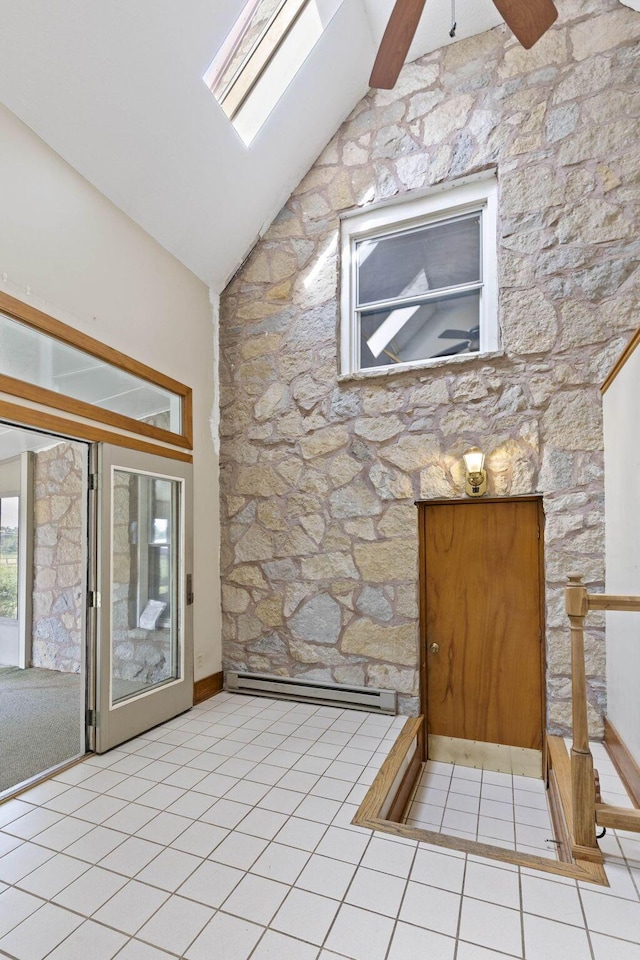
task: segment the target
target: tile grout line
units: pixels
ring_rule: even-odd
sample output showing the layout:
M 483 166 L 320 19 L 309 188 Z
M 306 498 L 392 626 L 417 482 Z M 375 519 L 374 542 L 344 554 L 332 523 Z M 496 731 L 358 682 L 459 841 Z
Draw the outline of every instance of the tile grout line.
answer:
M 461 929 L 462 912 L 464 900 L 464 893 L 466 885 L 466 880 L 468 865 L 468 856 L 466 853 L 464 860 L 462 883 L 460 894 L 460 902 L 458 912 L 458 917 L 456 929 L 454 951 L 454 955 L 453 960 L 457 960 L 459 949 Z
M 411 860 L 411 864 L 407 872 L 407 877 L 405 881 L 396 916 L 394 920 L 391 934 L 387 948 L 383 960 L 387 960 L 392 947 L 403 906 L 411 876 L 414 868 L 420 844 L 416 843 Z M 375 832 L 371 839 L 374 840 Z
M 116 928 L 112 928 L 100 921 L 95 920 L 80 912 L 67 907 L 61 907 L 52 900 L 45 900 L 38 894 L 35 895 L 23 890 L 19 885 L 27 877 L 36 872 L 49 861 L 55 859 L 55 857 L 63 855 L 70 859 L 76 860 L 83 865 L 84 869 L 80 875 L 68 883 L 53 895 L 57 897 L 76 881 L 80 879 L 93 868 L 105 870 L 120 878 L 124 879 L 124 883 L 121 890 L 126 889 L 127 885 L 137 878 L 147 867 L 154 863 L 161 853 L 167 850 L 174 850 L 179 853 L 183 853 L 188 856 L 194 856 L 186 851 L 180 851 L 176 848 L 173 848 L 171 844 L 186 832 L 192 825 L 202 822 L 199 817 L 186 816 L 184 814 L 174 813 L 167 808 L 174 804 L 170 803 L 168 806 L 163 808 L 151 807 L 145 804 L 140 804 L 150 811 L 155 811 L 149 822 L 166 812 L 170 812 L 172 816 L 184 816 L 189 822 L 189 826 L 185 827 L 170 843 L 158 843 L 158 841 L 151 841 L 144 838 L 137 837 L 137 834 L 128 834 L 111 852 L 116 850 L 129 839 L 136 838 L 148 843 L 157 843 L 163 849 L 157 854 L 144 866 L 137 873 L 132 876 L 120 874 L 108 868 L 98 866 L 102 862 L 95 863 L 83 860 L 71 854 L 67 854 L 64 852 L 68 847 L 73 845 L 77 841 L 73 840 L 58 850 L 43 845 L 38 843 L 38 836 L 43 833 L 68 819 L 75 819 L 73 814 L 83 807 L 78 808 L 71 813 L 65 814 L 61 814 L 59 818 L 55 823 L 30 837 L 19 837 L 13 834 L 4 834 L 16 841 L 17 845 L 13 850 L 18 850 L 27 843 L 39 849 L 44 850 L 49 854 L 48 858 L 38 867 L 33 870 L 29 871 L 22 877 L 8 885 L 8 889 L 14 889 L 21 893 L 25 893 L 30 896 L 35 896 L 36 899 L 41 901 L 41 905 L 33 913 L 37 913 L 44 905 L 48 903 L 53 906 L 69 912 L 77 916 L 81 917 L 83 922 L 90 919 L 99 925 L 103 926 L 107 929 L 112 929 L 120 934 L 129 938 L 119 950 L 124 950 L 127 944 L 135 939 L 135 935 L 130 935 Z M 389 732 L 395 728 L 389 725 L 384 732 L 385 734 L 379 741 L 378 749 L 374 750 L 368 763 L 360 768 L 361 772 L 356 780 L 342 780 L 338 777 L 327 776 L 327 771 L 333 762 L 342 762 L 338 759 L 342 750 L 348 750 L 352 739 L 360 734 L 357 733 L 366 722 L 367 715 L 365 714 L 365 720 L 361 720 L 358 724 L 349 731 L 343 731 L 344 735 L 348 733 L 348 738 L 345 744 L 340 745 L 340 751 L 333 759 L 327 758 L 329 761 L 324 773 L 318 775 L 314 774 L 315 778 L 315 783 L 310 787 L 303 791 L 290 790 L 289 792 L 304 792 L 306 798 L 312 796 L 322 799 L 332 799 L 337 805 L 335 814 L 329 822 L 322 822 L 324 830 L 311 851 L 306 850 L 303 852 L 308 853 L 307 862 L 314 854 L 327 832 L 332 827 L 339 829 L 348 829 L 350 828 L 341 821 L 335 822 L 346 808 L 353 808 L 355 804 L 349 799 L 353 790 L 359 785 L 362 778 L 368 779 L 367 771 L 371 765 L 374 770 L 376 762 L 375 757 L 384 750 L 383 744 L 388 744 L 393 741 Z M 188 880 L 198 868 L 198 866 L 210 861 L 211 856 L 215 851 L 219 845 L 223 843 L 228 837 L 232 835 L 237 826 L 248 816 L 248 813 L 254 810 L 261 810 L 269 812 L 278 813 L 285 817 L 283 827 L 291 818 L 295 818 L 295 814 L 303 800 L 301 800 L 295 808 L 289 813 L 282 813 L 278 810 L 270 811 L 268 807 L 260 807 L 259 805 L 272 789 L 276 789 L 278 783 L 290 772 L 294 772 L 294 766 L 298 763 L 300 758 L 307 755 L 306 753 L 298 754 L 298 759 L 291 766 L 276 769 L 282 769 L 282 773 L 278 780 L 272 783 L 263 784 L 269 788 L 262 798 L 251 805 L 247 804 L 250 808 L 247 813 L 243 816 L 236 826 L 230 829 L 216 825 L 212 823 L 211 825 L 227 831 L 224 837 L 220 839 L 209 855 L 204 858 L 200 858 L 200 864 L 193 869 L 181 882 L 180 886 L 185 884 Z M 319 795 L 310 793 L 321 779 L 325 777 L 330 780 L 335 779 L 347 784 L 351 784 L 351 788 L 342 801 L 335 798 L 323 798 Z M 176 891 L 167 890 L 161 887 L 157 887 L 152 883 L 145 881 L 136 881 L 145 883 L 149 887 L 160 891 L 166 895 L 164 901 L 157 909 L 142 925 L 143 927 L 157 913 L 172 896 L 179 896 L 184 899 L 208 908 L 212 913 L 210 920 L 207 921 L 201 931 L 197 934 L 192 943 L 197 939 L 213 918 L 219 913 L 221 913 L 226 916 L 232 916 L 234 915 L 222 910 L 222 907 L 217 908 L 213 908 L 203 902 L 186 897 L 179 892 L 180 887 Z M 391 937 L 386 952 L 388 954 L 392 947 L 394 935 L 400 921 L 399 917 L 410 880 L 411 872 L 420 846 L 416 844 L 411 861 L 411 866 L 407 872 L 406 877 L 402 876 L 401 879 L 404 879 L 404 887 L 400 901 L 400 905 L 397 912 L 395 919 L 392 916 L 393 924 Z M 358 862 L 354 865 L 354 873 L 342 899 L 336 901 L 339 905 L 335 915 L 336 917 L 342 905 L 346 903 L 346 899 L 357 874 L 359 868 L 364 866 L 363 861 L 371 844 L 371 840 L 376 838 L 376 834 L 367 831 L 369 834 L 368 839 Z M 264 852 L 266 852 L 272 844 L 278 844 L 294 850 L 299 850 L 302 848 L 292 847 L 288 844 L 283 844 L 277 839 L 278 833 L 269 838 L 259 838 L 265 841 L 266 845 L 262 853 L 258 854 L 253 860 L 250 867 L 244 871 L 245 875 L 262 876 L 259 874 L 252 874 L 251 871 Z M 593 953 L 593 948 L 591 940 L 591 932 L 587 922 L 587 918 L 582 896 L 581 892 L 582 888 L 578 886 L 580 900 L 582 912 L 583 925 L 569 924 L 558 921 L 552 920 L 552 922 L 560 922 L 572 929 L 584 929 L 590 945 L 590 949 Z M 621 858 L 615 858 L 614 862 L 621 860 L 624 864 L 631 879 L 632 888 L 637 898 L 637 892 L 638 888 L 636 878 L 631 868 L 634 861 L 629 858 L 622 847 L 620 848 Z M 240 747 L 232 754 L 219 754 L 224 757 L 221 766 L 229 759 L 231 759 L 248 746 L 253 741 L 246 741 L 233 739 L 233 743 L 239 743 Z M 91 833 L 93 829 L 101 828 L 105 830 L 111 830 L 116 833 L 119 832 L 112 827 L 104 827 L 104 823 L 113 818 L 109 817 L 99 823 L 82 820 L 81 822 L 88 825 L 89 829 L 87 835 Z M 289 888 L 282 903 L 276 910 L 273 917 L 275 917 L 288 898 L 292 890 L 301 888 L 296 887 L 297 880 L 304 867 L 298 873 L 297 877 L 291 882 L 282 884 Z M 9 826 L 13 823 L 32 812 L 36 810 L 49 810 L 50 808 L 43 806 L 46 800 L 39 804 L 31 805 L 31 809 L 28 812 L 22 811 L 20 816 L 8 822 L 5 826 Z M 250 769 L 245 775 L 238 778 L 237 782 L 241 782 L 252 771 L 261 765 L 272 766 L 266 762 L 270 754 L 267 754 L 262 760 L 254 761 Z M 519 889 L 521 901 L 519 911 L 521 915 L 521 932 L 523 928 L 524 916 L 524 905 L 522 897 L 522 873 L 518 868 L 519 884 Z M 340 722 L 340 717 L 345 715 L 346 710 L 337 715 L 336 719 L 328 727 L 320 728 L 322 731 L 314 740 L 309 742 L 313 744 L 317 744 L 325 733 L 330 729 L 333 723 Z M 121 757 L 108 764 L 101 765 L 93 764 L 87 764 L 94 767 L 98 773 L 102 770 L 107 771 L 112 767 L 123 761 Z M 259 716 L 264 711 L 253 711 L 248 720 L 241 720 L 240 715 L 237 719 L 242 721 L 235 727 L 229 727 L 230 730 L 238 730 L 246 723 Z M 286 739 L 290 737 L 295 738 L 295 734 L 313 714 L 299 717 L 299 721 L 295 730 L 292 730 Z M 457 955 L 458 949 L 460 928 L 461 912 L 464 895 L 464 891 L 460 896 L 460 909 L 458 919 L 458 925 L 455 950 Z M 213 797 L 212 802 L 205 812 L 214 807 L 218 803 L 225 798 L 226 794 L 221 797 Z M 79 781 L 79 784 L 68 784 L 65 790 L 61 791 L 60 795 L 76 787 L 82 789 L 81 784 L 85 781 Z M 166 777 L 161 781 L 148 781 L 151 785 L 146 793 L 165 782 Z M 283 722 L 281 718 L 288 715 L 292 711 L 288 711 L 275 718 L 270 726 Z M 385 914 L 377 914 L 375 910 L 371 910 L 367 908 L 362 907 L 358 908 L 375 916 L 388 916 Z M 114 789 L 117 784 L 98 794 L 98 797 L 102 797 L 113 796 L 106 791 Z M 635 903 L 637 901 L 627 897 L 622 897 L 616 896 L 617 901 L 630 902 Z M 626 943 L 633 943 L 634 941 L 626 940 L 607 934 L 602 935 Z M 289 936 L 294 940 L 298 940 L 302 943 L 308 944 L 310 941 L 305 941 L 290 934 L 282 934 L 285 936 Z M 120 809 L 126 809 L 126 807 L 132 804 L 137 804 L 135 799 L 130 801 L 125 801 L 125 805 Z M 464 877 L 463 883 L 466 882 L 466 874 L 468 862 L 468 858 L 465 858 Z M 134 777 L 141 771 L 136 772 L 124 775 L 125 780 L 130 777 Z M 324 945 L 335 921 L 335 917 L 323 942 Z M 182 796 L 186 795 L 190 792 L 190 788 L 182 788 Z M 109 897 L 102 906 L 109 902 L 119 891 L 117 891 Z M 447 796 L 451 792 L 452 782 L 452 778 L 450 778 Z M 538 914 L 530 914 L 533 916 L 542 916 L 543 919 L 550 920 L 551 918 Z M 242 704 L 232 712 L 241 712 L 243 707 Z M 271 929 L 270 924 L 265 927 L 262 923 L 258 926 L 263 926 L 265 931 Z M 176 766 L 179 769 L 186 767 L 186 762 Z M 246 834 L 239 831 L 240 835 L 248 837 L 256 835 L 250 834 Z M 255 923 L 257 921 L 248 921 L 246 917 L 240 917 L 245 922 Z M 59 944 L 52 948 L 47 955 L 58 948 Z M 191 739 L 200 735 L 205 736 L 205 734 L 194 733 L 194 735 Z M 487 902 L 475 897 L 469 899 L 478 899 L 478 902 Z M 207 726 L 215 725 L 218 718 Z M 85 779 L 89 779 L 96 774 L 92 773 Z M 512 796 L 515 789 L 512 779 Z M 180 746 L 170 745 L 175 749 L 180 749 Z M 618 841 L 616 834 L 612 830 L 612 835 Z M 271 752 L 280 749 L 280 747 L 274 747 Z M 258 733 L 264 732 L 270 728 L 269 726 Z M 110 855 L 106 853 L 101 859 L 104 859 Z M 263 933 L 259 941 L 261 943 L 265 934 Z M 227 899 L 232 895 L 233 890 L 227 895 Z M 268 701 L 265 710 L 269 710 L 269 703 Z M 149 743 L 154 742 L 163 742 L 159 739 L 156 741 L 149 741 Z M 262 783 L 262 781 L 258 780 L 249 782 Z M 180 729 L 183 724 L 179 724 L 176 729 Z M 94 913 L 101 909 L 101 907 L 97 907 Z M 184 722 L 187 723 L 193 722 L 191 719 Z M 170 733 L 174 727 L 168 727 Z M 287 791 L 288 787 L 283 787 L 282 790 Z M 136 755 L 134 750 L 129 755 Z M 94 801 L 89 800 L 84 806 Z M 283 883 L 280 880 L 271 882 Z M 419 926 L 418 929 L 429 929 Z M 234 788 L 229 787 L 227 793 Z M 308 822 L 319 823 L 319 821 L 310 821 Z M 211 795 L 205 794 L 201 795 L 211 797 Z M 177 802 L 183 797 L 179 797 L 175 802 Z M 143 824 L 139 829 L 145 829 Z M 21 921 L 15 926 L 20 926 L 20 923 L 25 921 Z M 16 928 L 12 927 L 7 933 Z M 585 892 L 599 892 L 589 890 Z M 334 900 L 330 896 L 326 899 Z M 208 775 L 209 771 L 207 771 L 204 776 Z M 312 948 L 317 948 L 314 943 Z M 431 886 L 431 884 L 425 884 L 425 886 Z M 66 942 L 67 937 L 61 943 Z M 318 948 L 321 952 L 323 947 Z M 514 808 L 515 806 L 515 795 L 514 797 Z M 195 721 L 199 723 L 205 721 Z M 189 741 L 184 741 L 185 745 Z M 514 825 L 515 823 L 515 813 L 514 815 Z M 372 869 L 376 870 L 378 868 L 374 867 Z M 345 763 L 350 761 L 341 761 Z M 169 774 L 170 777 L 175 774 Z M 65 781 L 59 781 L 61 784 Z M 196 793 L 197 789 L 192 791 Z M 111 816 L 117 816 L 117 813 Z M 378 872 L 384 873 L 384 870 Z M 143 943 L 148 941 L 139 941 Z M 254 949 L 257 949 L 257 943 Z M 83 925 L 82 921 L 79 926 Z M 190 949 L 189 945 L 186 950 Z M 119 771 L 111 771 L 117 773 Z M 242 882 L 239 879 L 238 883 Z M 81 820 L 81 818 L 76 819 Z
M 519 899 L 520 921 L 521 949 L 521 956 L 524 958 L 526 954 L 525 931 L 524 926 L 524 902 L 522 878 L 522 872 L 520 866 L 517 867 L 518 883 L 518 893 Z

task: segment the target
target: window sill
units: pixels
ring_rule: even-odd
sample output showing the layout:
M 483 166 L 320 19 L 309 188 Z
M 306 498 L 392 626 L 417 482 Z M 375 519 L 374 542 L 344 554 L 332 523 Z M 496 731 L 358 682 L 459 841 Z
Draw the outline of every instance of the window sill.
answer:
M 373 379 L 386 379 L 404 374 L 417 374 L 422 376 L 429 371 L 437 371 L 454 367 L 465 366 L 481 363 L 504 357 L 506 353 L 502 350 L 491 351 L 440 358 L 420 362 L 400 364 L 383 368 L 366 369 L 338 375 L 338 383 L 365 381 Z

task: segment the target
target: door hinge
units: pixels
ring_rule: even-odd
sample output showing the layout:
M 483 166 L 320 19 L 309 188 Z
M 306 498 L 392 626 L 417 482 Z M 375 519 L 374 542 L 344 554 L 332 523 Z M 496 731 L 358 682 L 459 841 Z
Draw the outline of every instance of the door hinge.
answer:
M 192 574 L 186 574 L 186 604 L 190 605 L 194 603 L 194 596 L 192 587 L 193 581 Z
M 539 541 L 541 538 L 541 530 L 540 525 L 538 525 L 537 532 L 537 537 Z
M 101 593 L 98 591 L 88 591 L 88 606 L 91 608 L 101 608 Z
M 97 728 L 99 724 L 99 716 L 98 712 L 94 708 L 87 711 L 87 727 Z
M 97 473 L 90 473 L 89 476 L 89 490 L 92 491 L 98 490 L 100 485 L 100 475 Z

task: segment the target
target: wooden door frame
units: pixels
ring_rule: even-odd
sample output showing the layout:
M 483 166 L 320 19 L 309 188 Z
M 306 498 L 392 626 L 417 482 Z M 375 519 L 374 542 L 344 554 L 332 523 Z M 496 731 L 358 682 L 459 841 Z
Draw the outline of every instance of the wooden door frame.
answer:
M 544 545 L 544 532 L 545 520 L 543 494 L 531 494 L 518 496 L 470 498 L 441 498 L 415 501 L 418 511 L 419 553 L 419 654 L 420 698 L 421 712 L 424 718 L 424 760 L 428 760 L 428 684 L 426 648 L 427 600 L 426 565 L 426 537 L 428 512 L 429 508 L 445 505 L 473 508 L 474 505 L 485 503 L 501 503 L 538 502 L 538 522 L 540 531 L 538 553 L 539 594 L 541 642 L 540 647 L 542 742 L 542 758 L 543 780 L 547 780 L 546 680 L 546 607 Z

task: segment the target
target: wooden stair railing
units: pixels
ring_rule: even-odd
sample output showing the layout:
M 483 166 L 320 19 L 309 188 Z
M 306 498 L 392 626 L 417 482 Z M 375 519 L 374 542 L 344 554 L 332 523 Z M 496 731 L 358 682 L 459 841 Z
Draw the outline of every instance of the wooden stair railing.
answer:
M 585 621 L 589 611 L 599 610 L 632 611 L 640 612 L 640 597 L 599 594 L 589 594 L 581 575 L 570 575 L 565 590 L 565 608 L 570 621 L 571 635 L 572 673 L 573 743 L 571 751 L 571 765 L 573 828 L 573 856 L 588 855 L 590 851 L 597 849 L 596 825 L 640 832 L 640 810 L 621 808 L 603 803 L 596 788 L 596 777 L 588 737 L 587 700 L 584 649 L 584 637 Z

